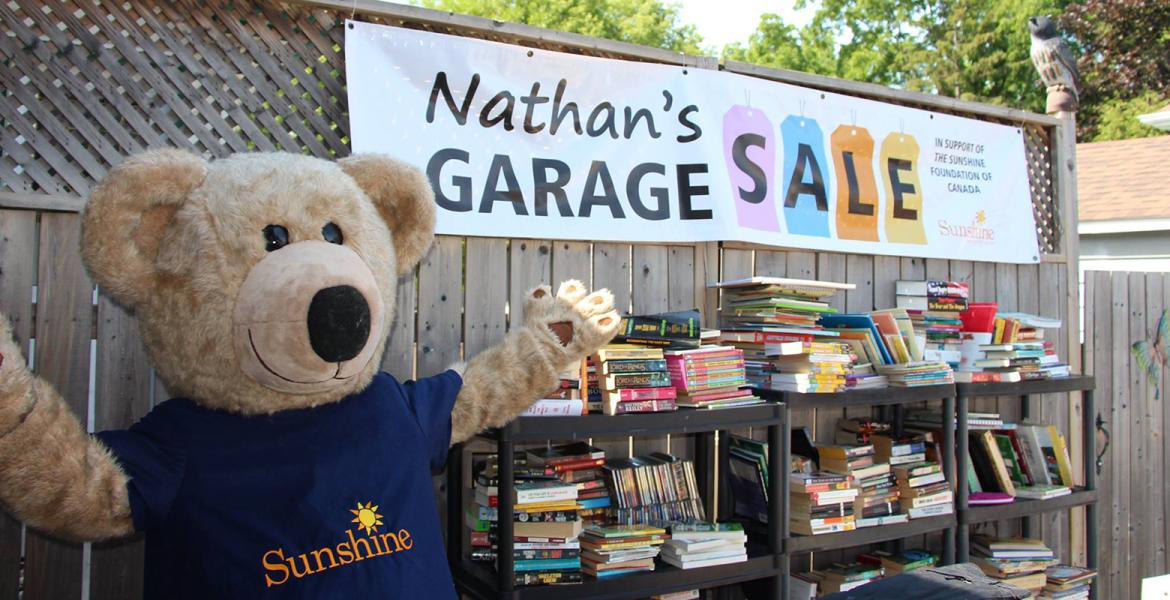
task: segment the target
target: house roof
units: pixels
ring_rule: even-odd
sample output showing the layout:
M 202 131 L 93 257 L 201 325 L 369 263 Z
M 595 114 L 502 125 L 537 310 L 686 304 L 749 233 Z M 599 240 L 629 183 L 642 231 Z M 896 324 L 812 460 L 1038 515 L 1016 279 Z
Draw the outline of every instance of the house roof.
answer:
M 1167 188 L 1166 170 L 1170 162 L 1170 135 L 1135 139 L 1077 144 L 1078 177 L 1077 182 L 1078 214 L 1079 222 L 1170 218 L 1170 192 Z

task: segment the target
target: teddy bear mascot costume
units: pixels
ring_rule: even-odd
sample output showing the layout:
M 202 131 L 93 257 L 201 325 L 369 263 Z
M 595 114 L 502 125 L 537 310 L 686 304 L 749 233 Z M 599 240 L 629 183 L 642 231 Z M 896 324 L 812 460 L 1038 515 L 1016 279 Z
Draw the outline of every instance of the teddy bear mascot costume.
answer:
M 434 199 L 426 178 L 414 168 L 382 155 L 358 155 L 334 162 L 290 154 L 243 154 L 211 162 L 179 150 L 156 150 L 137 155 L 112 170 L 90 195 L 83 217 L 82 253 L 89 272 L 103 291 L 136 314 L 151 362 L 175 398 L 160 404 L 129 430 L 88 435 L 54 388 L 29 372 L 3 315 L 0 323 L 0 505 L 32 527 L 70 540 L 102 540 L 143 532 L 146 540 L 146 598 L 174 598 L 394 598 L 435 600 L 454 597 L 430 477 L 445 464 L 448 448 L 487 427 L 502 426 L 558 383 L 558 373 L 612 339 L 619 322 L 609 291 L 588 292 L 579 281 L 535 289 L 528 294 L 523 319 L 498 344 L 469 359 L 464 368 L 406 383 L 378 371 L 395 308 L 396 279 L 411 272 L 433 240 Z

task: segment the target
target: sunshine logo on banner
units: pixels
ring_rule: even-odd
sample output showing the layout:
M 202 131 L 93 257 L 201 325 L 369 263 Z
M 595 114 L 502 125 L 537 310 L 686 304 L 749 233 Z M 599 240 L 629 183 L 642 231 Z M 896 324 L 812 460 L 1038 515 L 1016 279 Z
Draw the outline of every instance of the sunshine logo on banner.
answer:
M 346 70 L 352 143 L 355 152 L 385 152 L 415 164 L 426 173 L 436 193 L 438 234 L 646 242 L 743 241 L 777 246 L 861 253 L 1022 263 L 1039 262 L 1022 133 L 1017 128 L 839 95 L 717 71 L 577 56 L 479 40 L 350 21 L 345 37 Z

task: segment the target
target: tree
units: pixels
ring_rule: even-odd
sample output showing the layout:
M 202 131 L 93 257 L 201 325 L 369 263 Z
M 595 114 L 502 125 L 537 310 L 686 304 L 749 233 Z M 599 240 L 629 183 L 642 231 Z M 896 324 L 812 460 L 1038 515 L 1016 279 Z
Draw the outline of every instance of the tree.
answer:
M 423 6 L 574 33 L 694 54 L 702 54 L 702 38 L 693 26 L 681 24 L 678 5 L 654 0 L 423 0 Z
M 1063 0 L 823 0 L 809 25 L 798 30 L 774 14 L 765 15 L 746 45 L 733 45 L 725 49 L 724 58 L 740 60 L 921 91 L 1036 110 L 1044 105 L 1044 92 L 1030 60 L 1030 40 L 1026 24 L 1029 15 L 1056 13 Z M 810 0 L 801 0 L 800 7 Z
M 1061 21 L 1081 50 L 1080 66 L 1084 87 L 1078 123 L 1082 139 L 1119 139 L 1162 133 L 1130 119 L 1137 114 L 1154 111 L 1167 103 L 1170 78 L 1170 3 L 1165 0 L 1083 0 L 1069 6 Z

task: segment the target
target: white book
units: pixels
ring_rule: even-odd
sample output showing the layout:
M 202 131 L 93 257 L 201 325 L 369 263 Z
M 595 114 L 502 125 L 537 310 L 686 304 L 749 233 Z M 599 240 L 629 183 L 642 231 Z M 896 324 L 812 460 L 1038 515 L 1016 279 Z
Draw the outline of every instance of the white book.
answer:
M 951 514 L 953 511 L 953 503 L 947 503 L 918 508 L 912 508 L 907 511 L 910 519 L 924 518 Z
M 747 554 L 745 549 L 743 552 L 735 555 L 701 560 L 691 561 L 681 560 L 672 556 L 665 555 L 661 555 L 662 561 L 681 569 L 687 569 L 698 568 L 743 562 L 747 562 Z

